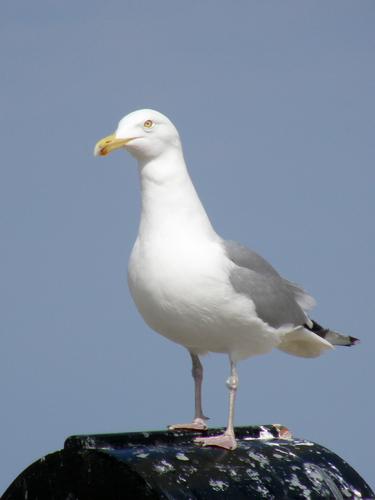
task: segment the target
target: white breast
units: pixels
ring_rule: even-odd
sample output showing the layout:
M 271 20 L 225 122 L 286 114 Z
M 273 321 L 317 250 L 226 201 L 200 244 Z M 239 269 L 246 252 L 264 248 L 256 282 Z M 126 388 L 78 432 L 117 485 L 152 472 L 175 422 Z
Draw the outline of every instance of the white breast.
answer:
M 149 326 L 164 336 L 188 348 L 193 352 L 200 353 L 209 351 L 231 353 L 233 360 L 270 351 L 278 342 L 277 336 L 256 315 L 253 303 L 249 298 L 235 292 L 229 281 L 229 270 L 234 264 L 226 257 L 220 237 L 214 231 L 187 172 L 182 152 L 172 157 L 162 158 L 139 165 L 142 197 L 142 206 L 139 233 L 129 261 L 129 287 L 137 308 Z
M 222 248 L 218 241 L 207 240 L 191 246 L 185 241 L 177 239 L 166 245 L 164 240 L 155 238 L 152 242 L 144 243 L 138 239 L 134 247 L 129 263 L 129 288 L 139 311 L 149 326 L 164 336 L 198 353 L 209 352 L 242 352 L 244 357 L 269 351 L 275 345 L 276 337 L 268 331 L 264 331 L 264 323 L 257 319 L 253 303 L 247 298 L 234 292 L 228 280 L 229 269 L 232 264 L 225 256 Z

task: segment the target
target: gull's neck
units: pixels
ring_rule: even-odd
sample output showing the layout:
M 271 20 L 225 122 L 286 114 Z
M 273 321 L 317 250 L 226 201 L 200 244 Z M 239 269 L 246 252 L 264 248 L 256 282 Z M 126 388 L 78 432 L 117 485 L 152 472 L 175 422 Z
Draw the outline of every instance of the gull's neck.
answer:
M 170 239 L 174 237 L 179 238 L 183 237 L 208 238 L 212 239 L 217 237 L 204 208 L 199 198 L 188 173 L 181 148 L 174 148 L 165 152 L 156 159 L 139 161 L 139 168 L 141 187 L 141 217 L 138 235 L 140 239 L 148 239 L 154 237 Z

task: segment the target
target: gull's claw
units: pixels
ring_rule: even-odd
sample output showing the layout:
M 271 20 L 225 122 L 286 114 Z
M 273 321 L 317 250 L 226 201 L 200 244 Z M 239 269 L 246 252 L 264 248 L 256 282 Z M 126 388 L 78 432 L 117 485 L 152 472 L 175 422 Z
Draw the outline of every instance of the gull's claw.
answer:
M 207 426 L 204 419 L 200 418 L 196 418 L 190 423 L 185 423 L 169 425 L 168 428 L 170 430 L 186 430 L 199 431 L 203 431 L 207 430 Z
M 230 434 L 225 433 L 217 436 L 205 437 L 199 437 L 194 439 L 194 442 L 202 446 L 214 446 L 222 448 L 229 450 L 235 450 L 237 447 L 237 442 L 234 436 Z

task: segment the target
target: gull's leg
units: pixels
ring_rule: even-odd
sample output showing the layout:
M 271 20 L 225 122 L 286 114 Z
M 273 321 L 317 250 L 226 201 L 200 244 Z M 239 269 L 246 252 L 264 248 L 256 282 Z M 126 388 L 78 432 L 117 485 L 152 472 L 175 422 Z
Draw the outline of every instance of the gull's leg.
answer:
M 197 438 L 193 441 L 203 446 L 216 446 L 230 450 L 234 450 L 237 446 L 234 431 L 234 412 L 235 402 L 238 385 L 238 377 L 235 363 L 231 360 L 230 362 L 231 366 L 231 374 L 227 381 L 227 386 L 230 392 L 229 395 L 229 411 L 227 429 L 223 434 L 217 436 Z
M 190 353 L 192 361 L 192 374 L 194 381 L 195 403 L 195 412 L 194 421 L 202 422 L 206 429 L 207 427 L 205 421 L 209 419 L 204 415 L 202 407 L 202 393 L 203 371 L 203 367 L 198 356 L 194 354 Z
M 194 354 L 190 352 L 192 363 L 192 375 L 194 380 L 195 398 L 195 416 L 193 422 L 189 423 L 175 424 L 167 427 L 171 430 L 181 429 L 192 430 L 206 430 L 207 426 L 205 422 L 209 417 L 204 416 L 202 408 L 202 390 L 203 372 L 203 368 L 198 355 Z

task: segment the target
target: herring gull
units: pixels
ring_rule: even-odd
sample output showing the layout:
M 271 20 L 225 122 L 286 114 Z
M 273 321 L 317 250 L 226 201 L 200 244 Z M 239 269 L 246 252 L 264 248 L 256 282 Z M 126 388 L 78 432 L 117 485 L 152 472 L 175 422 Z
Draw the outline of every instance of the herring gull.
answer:
M 323 327 L 309 317 L 308 312 L 314 304 L 314 299 L 299 286 L 285 279 L 260 255 L 240 244 L 222 239 L 214 230 L 187 171 L 178 131 L 167 117 L 155 110 L 143 109 L 129 114 L 121 120 L 115 133 L 99 141 L 95 148 L 95 155 L 105 156 L 114 150 L 124 148 L 137 159 L 141 188 L 141 215 L 138 235 L 129 260 L 128 281 L 131 294 L 140 313 L 151 328 L 167 338 L 185 347 L 190 352 L 195 389 L 195 415 L 192 423 L 174 424 L 171 429 L 207 430 L 206 419 L 202 407 L 201 394 L 203 370 L 199 356 L 211 352 L 228 354 L 230 364 L 230 375 L 227 381 L 229 392 L 229 416 L 226 430 L 222 435 L 195 438 L 196 442 L 204 446 L 217 446 L 232 450 L 237 446 L 234 430 L 234 404 L 238 385 L 237 362 L 249 357 L 267 353 L 276 348 L 293 355 L 309 358 L 318 356 L 335 345 L 351 346 L 358 340 Z

